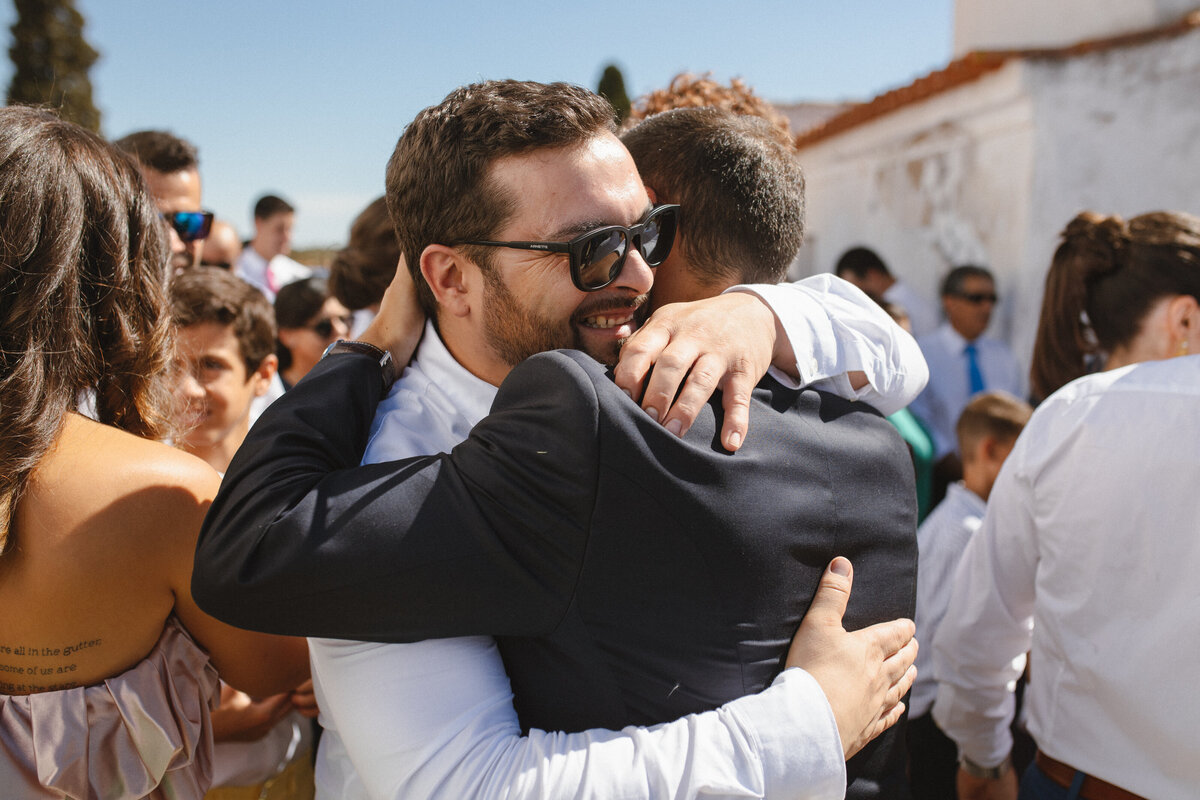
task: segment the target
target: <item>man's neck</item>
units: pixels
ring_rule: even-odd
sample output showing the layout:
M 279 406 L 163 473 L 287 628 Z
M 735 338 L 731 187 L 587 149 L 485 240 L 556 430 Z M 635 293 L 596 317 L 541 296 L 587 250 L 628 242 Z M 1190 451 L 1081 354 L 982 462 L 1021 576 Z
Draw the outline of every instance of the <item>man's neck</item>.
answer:
M 278 254 L 265 249 L 263 245 L 256 239 L 250 241 L 250 247 L 262 258 L 266 261 L 269 262 Z
M 439 315 L 435 322 L 435 328 L 449 353 L 462 367 L 479 379 L 498 387 L 513 367 L 499 360 L 493 350 L 485 341 L 482 332 L 475 329 L 465 319 L 446 315 Z

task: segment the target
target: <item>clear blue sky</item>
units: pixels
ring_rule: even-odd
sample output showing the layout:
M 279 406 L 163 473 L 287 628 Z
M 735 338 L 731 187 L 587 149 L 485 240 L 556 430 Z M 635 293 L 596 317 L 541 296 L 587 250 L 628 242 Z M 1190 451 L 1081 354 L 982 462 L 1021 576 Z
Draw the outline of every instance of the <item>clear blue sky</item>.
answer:
M 665 85 L 677 71 L 711 72 L 718 80 L 741 77 L 772 101 L 866 99 L 944 65 L 951 57 L 953 0 L 822 0 L 647 2 L 446 2 L 222 0 L 183 3 L 172 0 L 75 0 L 87 23 L 84 34 L 102 56 L 90 73 L 105 135 L 115 138 L 137 129 L 165 128 L 193 141 L 200 149 L 205 205 L 248 235 L 252 202 L 265 191 L 281 194 L 298 207 L 296 234 L 298 247 L 341 243 L 355 214 L 383 190 L 384 165 L 404 125 L 422 108 L 437 102 L 456 85 L 487 78 L 565 80 L 594 88 L 606 62 L 620 65 L 631 97 Z M 0 6 L 0 27 L 7 42 L 16 11 L 7 2 Z M 12 65 L 0 58 L 0 78 L 7 87 Z

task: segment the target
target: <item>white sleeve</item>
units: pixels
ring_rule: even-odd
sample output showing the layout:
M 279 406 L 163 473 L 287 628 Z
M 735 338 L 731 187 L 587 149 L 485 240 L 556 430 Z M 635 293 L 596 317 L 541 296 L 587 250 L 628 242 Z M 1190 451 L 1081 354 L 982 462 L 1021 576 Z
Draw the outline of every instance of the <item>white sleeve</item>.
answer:
M 653 727 L 569 734 L 534 731 L 522 738 L 509 685 L 495 642 L 486 636 L 403 644 L 379 644 L 310 639 L 313 674 L 323 721 L 347 754 L 371 798 L 665 798 L 843 798 L 845 791 L 845 764 L 832 711 L 815 680 L 801 669 L 788 669 L 763 693 L 735 700 L 722 708 Z
M 959 747 L 960 754 L 983 766 L 996 766 L 1010 754 L 1012 742 L 1009 726 L 1013 714 L 1015 681 L 1020 677 L 1032 639 L 1035 576 L 1038 558 L 1036 532 L 1033 517 L 1034 502 L 1029 479 L 1017 468 L 1030 437 L 1023 435 L 1002 469 L 989 498 L 983 526 L 970 540 L 957 570 L 948 609 L 937 630 L 933 644 L 938 693 L 933 708 L 933 720 Z
M 794 283 L 739 285 L 727 290 L 755 293 L 772 309 L 782 326 L 796 355 L 799 385 L 777 369 L 770 373 L 779 381 L 793 387 L 811 385 L 846 398 L 867 402 L 887 416 L 907 406 L 921 391 L 929 378 L 926 363 L 913 337 L 899 327 L 881 307 L 855 286 L 831 274 L 819 274 Z M 865 372 L 868 384 L 857 391 L 852 388 L 848 376 L 850 372 Z

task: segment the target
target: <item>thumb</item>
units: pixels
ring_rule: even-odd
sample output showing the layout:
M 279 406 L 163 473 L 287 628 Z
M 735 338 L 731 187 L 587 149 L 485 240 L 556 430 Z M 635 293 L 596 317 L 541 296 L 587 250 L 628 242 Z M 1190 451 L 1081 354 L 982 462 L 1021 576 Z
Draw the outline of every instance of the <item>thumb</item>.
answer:
M 805 622 L 840 626 L 849 600 L 853 579 L 852 563 L 846 558 L 839 556 L 831 562 L 822 576 L 813 600 L 805 617 Z

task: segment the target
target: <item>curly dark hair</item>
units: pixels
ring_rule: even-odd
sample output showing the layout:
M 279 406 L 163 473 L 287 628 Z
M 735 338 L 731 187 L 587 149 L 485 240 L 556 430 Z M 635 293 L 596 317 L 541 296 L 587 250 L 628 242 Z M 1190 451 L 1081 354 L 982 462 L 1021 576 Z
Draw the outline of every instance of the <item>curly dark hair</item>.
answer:
M 159 438 L 168 434 L 171 415 L 170 371 L 173 349 L 166 299 L 168 245 L 165 228 L 133 160 L 92 133 L 41 109 L 13 107 L 0 109 L 0 409 L 0 553 L 11 544 L 13 515 L 31 474 L 59 434 L 66 417 L 87 393 L 94 393 L 97 420 L 140 436 Z

